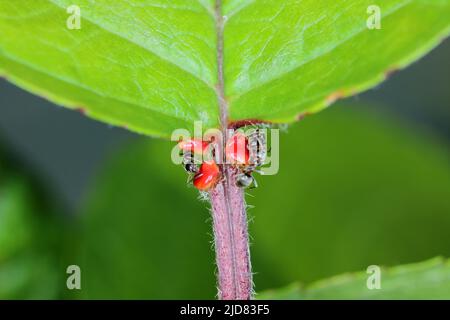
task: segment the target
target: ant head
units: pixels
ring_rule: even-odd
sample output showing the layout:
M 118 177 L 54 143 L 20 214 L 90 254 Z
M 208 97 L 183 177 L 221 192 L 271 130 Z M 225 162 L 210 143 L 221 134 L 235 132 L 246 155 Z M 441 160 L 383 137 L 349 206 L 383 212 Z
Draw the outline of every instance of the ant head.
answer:
M 190 173 L 197 173 L 199 170 L 199 166 L 197 164 L 191 163 L 186 163 L 184 167 L 187 172 Z
M 241 173 L 237 175 L 236 180 L 236 185 L 241 188 L 247 188 L 253 184 L 254 178 L 249 174 L 243 173 Z

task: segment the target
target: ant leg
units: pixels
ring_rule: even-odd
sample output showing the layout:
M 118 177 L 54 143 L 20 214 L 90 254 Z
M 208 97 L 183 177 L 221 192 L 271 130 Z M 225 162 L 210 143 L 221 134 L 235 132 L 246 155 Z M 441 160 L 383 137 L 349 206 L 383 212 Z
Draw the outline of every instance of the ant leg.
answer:
M 252 171 L 255 172 L 261 175 L 264 175 L 264 172 L 263 171 L 259 169 L 256 169 Z
M 253 176 L 253 183 L 251 187 L 249 188 L 252 189 L 258 188 L 258 184 L 255 178 Z

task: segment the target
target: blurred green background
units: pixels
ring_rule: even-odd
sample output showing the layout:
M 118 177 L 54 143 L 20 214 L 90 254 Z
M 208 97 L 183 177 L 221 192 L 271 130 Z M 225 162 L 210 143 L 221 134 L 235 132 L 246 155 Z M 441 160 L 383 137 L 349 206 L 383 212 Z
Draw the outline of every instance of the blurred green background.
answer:
M 187 186 L 185 173 L 169 161 L 173 143 L 138 136 L 88 119 L 24 92 L 3 81 L 0 88 L 0 298 L 118 298 L 181 299 L 214 298 L 216 292 L 214 275 L 215 271 L 208 204 L 197 200 L 198 192 Z M 343 102 L 290 127 L 281 137 L 280 172 L 277 176 L 257 177 L 260 188 L 248 191 L 247 203 L 255 207 L 249 210 L 252 241 L 251 251 L 256 292 L 297 282 L 307 283 L 340 273 L 362 270 L 373 264 L 389 266 L 423 260 L 436 256 L 450 256 L 450 91 L 450 46 L 448 41 L 426 58 L 374 90 Z M 72 264 L 80 265 L 82 274 L 82 290 L 69 292 L 66 287 L 66 267 Z

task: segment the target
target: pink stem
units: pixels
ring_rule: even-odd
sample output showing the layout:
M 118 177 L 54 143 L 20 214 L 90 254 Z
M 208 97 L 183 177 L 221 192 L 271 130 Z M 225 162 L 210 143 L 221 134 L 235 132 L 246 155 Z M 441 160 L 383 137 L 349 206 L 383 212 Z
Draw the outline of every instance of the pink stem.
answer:
M 222 167 L 223 180 L 210 192 L 210 197 L 212 209 L 213 225 L 217 266 L 218 270 L 218 294 L 220 300 L 247 300 L 252 298 L 252 278 L 249 249 L 249 242 L 246 209 L 243 190 L 236 186 L 236 170 L 225 163 Z M 225 95 L 224 62 L 224 18 L 222 14 L 222 0 L 215 0 L 215 14 L 217 38 L 217 56 L 218 74 L 217 93 L 220 112 L 220 119 L 223 136 L 226 142 L 228 125 L 228 104 Z
M 218 271 L 218 291 L 219 299 L 226 300 L 248 300 L 252 298 L 252 278 L 250 258 L 248 228 L 244 195 L 242 189 L 235 185 L 235 170 L 225 165 L 223 168 L 224 180 L 215 187 L 210 193 L 212 207 L 213 225 L 215 242 L 216 260 Z

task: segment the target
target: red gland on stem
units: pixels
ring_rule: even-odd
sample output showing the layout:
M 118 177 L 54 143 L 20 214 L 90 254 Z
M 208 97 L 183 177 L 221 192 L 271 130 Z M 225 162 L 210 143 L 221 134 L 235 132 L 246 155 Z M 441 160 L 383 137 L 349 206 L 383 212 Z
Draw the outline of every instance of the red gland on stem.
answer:
M 204 154 L 207 150 L 210 143 L 206 141 L 202 141 L 201 139 L 190 138 L 192 139 L 181 140 L 178 144 L 178 147 L 185 152 L 191 152 L 197 154 Z
M 248 165 L 250 156 L 248 148 L 248 138 L 243 132 L 237 132 L 227 141 L 226 145 L 225 150 L 227 162 L 233 165 L 243 166 L 244 165 Z
M 201 191 L 207 191 L 213 188 L 221 178 L 221 174 L 220 170 L 218 166 L 215 162 L 211 160 L 212 161 L 206 161 L 201 164 L 198 174 L 195 174 L 193 183 L 196 188 Z

